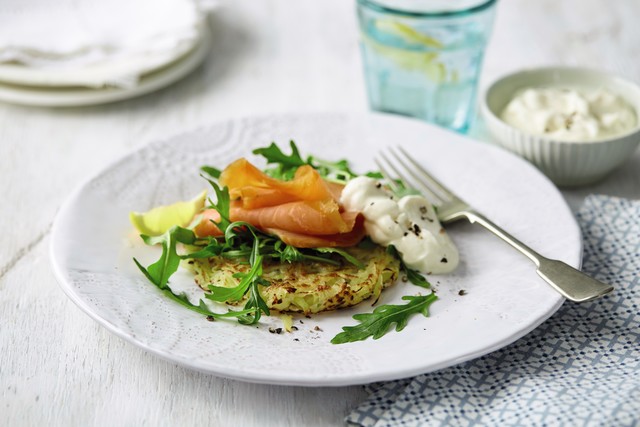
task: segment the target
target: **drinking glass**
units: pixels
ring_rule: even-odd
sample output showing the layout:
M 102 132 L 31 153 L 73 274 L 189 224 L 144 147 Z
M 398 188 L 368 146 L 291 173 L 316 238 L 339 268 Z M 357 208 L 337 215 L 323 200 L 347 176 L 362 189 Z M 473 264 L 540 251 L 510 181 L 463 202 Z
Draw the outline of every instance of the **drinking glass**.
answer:
M 357 9 L 361 35 L 361 45 L 366 85 L 370 107 L 375 110 L 412 116 L 464 133 L 468 130 L 475 108 L 476 91 L 485 48 L 492 28 L 496 0 L 357 0 Z

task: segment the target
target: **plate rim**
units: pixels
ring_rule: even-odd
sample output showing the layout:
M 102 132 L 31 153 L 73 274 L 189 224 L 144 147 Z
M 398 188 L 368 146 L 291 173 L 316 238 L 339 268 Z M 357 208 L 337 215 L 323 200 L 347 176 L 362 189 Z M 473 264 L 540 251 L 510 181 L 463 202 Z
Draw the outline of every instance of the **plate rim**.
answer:
M 373 376 L 368 372 L 333 374 L 329 377 L 319 379 L 318 375 L 284 379 L 280 376 L 259 374 L 228 366 L 224 372 L 212 369 L 197 361 L 173 355 L 161 349 L 150 346 L 123 331 L 106 319 L 95 313 L 75 291 L 65 276 L 62 266 L 56 262 L 57 236 L 60 232 L 60 218 L 71 208 L 82 193 L 93 181 L 109 170 L 153 145 L 203 132 L 219 124 L 233 121 L 256 120 L 270 118 L 302 118 L 306 119 L 333 116 L 365 119 L 368 117 L 417 122 L 415 119 L 377 112 L 305 112 L 301 113 L 242 115 L 214 121 L 209 124 L 196 127 L 190 130 L 155 139 L 120 155 L 76 186 L 63 203 L 57 213 L 53 222 L 49 247 L 49 258 L 56 280 L 63 291 L 83 312 L 110 332 L 128 342 L 165 360 L 183 367 L 219 377 L 259 384 L 281 385 L 285 386 L 326 387 L 358 385 L 381 381 L 397 380 L 440 370 L 466 362 L 491 353 L 507 346 L 528 334 L 558 311 L 565 300 L 559 293 L 551 308 L 537 319 L 492 345 L 468 352 L 457 358 L 443 361 L 430 366 L 401 369 Z M 563 207 L 573 220 L 572 224 L 577 232 L 579 250 L 567 263 L 579 269 L 582 262 L 583 252 L 581 231 L 567 202 L 556 186 L 556 191 L 561 198 Z M 497 150 L 507 154 L 525 167 L 530 168 L 549 184 L 555 187 L 551 181 L 532 165 L 523 159 L 492 143 L 483 141 L 476 141 L 491 150 Z M 469 140 L 474 138 L 465 135 Z M 427 123 L 419 123 L 434 126 Z

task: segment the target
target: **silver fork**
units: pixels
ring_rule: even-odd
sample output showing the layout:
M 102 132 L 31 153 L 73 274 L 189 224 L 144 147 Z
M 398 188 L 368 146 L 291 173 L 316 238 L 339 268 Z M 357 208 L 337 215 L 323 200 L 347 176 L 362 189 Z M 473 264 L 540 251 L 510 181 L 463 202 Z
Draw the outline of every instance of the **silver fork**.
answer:
M 393 160 L 381 153 L 379 158 L 383 161 L 376 160 L 377 165 L 384 176 L 392 185 L 396 185 L 390 170 L 405 184 L 423 191 L 424 195 L 436 206 L 439 220 L 444 224 L 466 219 L 473 223 L 478 223 L 505 241 L 525 255 L 537 265 L 537 274 L 567 299 L 576 302 L 585 302 L 602 296 L 612 291 L 613 287 L 588 276 L 563 262 L 546 258 L 536 252 L 515 238 L 478 212 L 433 177 L 408 154 L 399 146 L 397 150 L 389 149 Z

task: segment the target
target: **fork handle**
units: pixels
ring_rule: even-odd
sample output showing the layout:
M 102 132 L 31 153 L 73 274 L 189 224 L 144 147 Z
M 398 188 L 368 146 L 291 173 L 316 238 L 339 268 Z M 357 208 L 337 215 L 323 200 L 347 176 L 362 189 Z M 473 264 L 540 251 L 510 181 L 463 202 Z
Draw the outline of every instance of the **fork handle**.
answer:
M 585 274 L 561 261 L 546 258 L 524 244 L 478 212 L 470 211 L 464 213 L 471 223 L 478 223 L 505 241 L 525 255 L 537 265 L 537 274 L 566 298 L 575 302 L 589 301 L 612 291 L 613 287 L 597 280 Z

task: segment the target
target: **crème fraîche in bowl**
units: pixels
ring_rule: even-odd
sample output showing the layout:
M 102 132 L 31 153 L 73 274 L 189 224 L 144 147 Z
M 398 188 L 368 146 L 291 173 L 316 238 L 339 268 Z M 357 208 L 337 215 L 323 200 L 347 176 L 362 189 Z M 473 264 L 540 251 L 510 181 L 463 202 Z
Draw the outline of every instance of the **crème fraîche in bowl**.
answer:
M 490 86 L 484 95 L 481 107 L 483 118 L 494 141 L 503 147 L 525 158 L 535 165 L 555 183 L 561 186 L 575 186 L 593 183 L 603 178 L 631 157 L 640 142 L 640 87 L 633 83 L 604 72 L 586 69 L 553 67 L 527 70 L 508 75 L 498 80 Z

